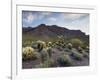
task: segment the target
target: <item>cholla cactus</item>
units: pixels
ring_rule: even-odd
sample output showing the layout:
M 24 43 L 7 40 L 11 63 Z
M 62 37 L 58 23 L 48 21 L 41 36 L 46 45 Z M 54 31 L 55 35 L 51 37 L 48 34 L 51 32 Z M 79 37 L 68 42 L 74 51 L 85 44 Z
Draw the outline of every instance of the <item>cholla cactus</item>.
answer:
M 48 59 L 49 57 L 47 50 L 48 49 L 44 49 L 40 51 L 41 59 L 42 63 Z
M 48 42 L 47 46 L 50 47 L 52 46 L 52 42 Z
M 22 53 L 27 55 L 31 55 L 34 51 L 35 50 L 31 47 L 26 47 L 22 49 Z
M 68 48 L 71 49 L 73 48 L 71 47 L 73 47 L 71 43 L 68 43 Z
M 37 47 L 39 52 L 44 48 L 46 48 L 46 43 L 43 41 L 38 40 L 37 43 Z
M 52 48 L 50 47 L 48 47 L 46 48 L 48 53 L 50 59 L 52 56 Z
M 64 43 L 64 36 L 62 35 L 60 36 L 58 36 L 58 42 L 60 43 Z
M 22 56 L 23 60 L 34 59 L 38 58 L 37 57 L 37 54 L 33 48 L 31 47 L 26 47 L 22 48 Z
M 58 36 L 58 41 L 56 42 L 58 46 L 63 47 L 61 48 L 65 48 L 66 45 L 64 41 L 64 36 L 62 35 L 60 36 Z

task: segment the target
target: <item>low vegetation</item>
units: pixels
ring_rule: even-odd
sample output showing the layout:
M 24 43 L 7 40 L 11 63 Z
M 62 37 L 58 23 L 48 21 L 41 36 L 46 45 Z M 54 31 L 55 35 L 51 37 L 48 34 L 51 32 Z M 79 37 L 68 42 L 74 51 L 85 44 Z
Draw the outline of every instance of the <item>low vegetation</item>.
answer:
M 62 36 L 58 36 L 57 39 L 58 40 L 52 41 L 41 41 L 43 40 L 30 41 L 26 40 L 28 41 L 23 41 L 22 48 L 22 58 L 23 62 L 31 61 L 31 60 L 33 61 L 32 68 L 41 68 L 56 67 L 61 67 L 74 66 L 75 62 L 75 61 L 79 61 L 80 62 L 84 60 L 84 58 L 88 58 L 89 60 L 89 48 L 88 46 L 90 46 L 83 43 L 85 42 L 81 41 L 82 40 L 78 38 L 68 39 L 68 40 L 63 37 L 65 36 L 60 35 Z M 82 46 L 83 46 L 86 45 L 86 47 L 83 48 Z

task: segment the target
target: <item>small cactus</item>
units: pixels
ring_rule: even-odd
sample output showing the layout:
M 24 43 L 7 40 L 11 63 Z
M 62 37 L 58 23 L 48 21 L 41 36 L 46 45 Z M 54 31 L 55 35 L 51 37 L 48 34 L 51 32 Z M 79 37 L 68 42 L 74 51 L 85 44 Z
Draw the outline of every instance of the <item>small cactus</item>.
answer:
M 22 56 L 23 60 L 36 59 L 37 58 L 36 55 L 38 54 L 36 54 L 34 49 L 31 47 L 25 47 L 23 48 L 22 49 Z
M 49 47 L 51 47 L 52 46 L 52 42 L 48 42 L 47 45 Z
M 52 48 L 50 47 L 49 48 L 48 46 L 47 51 L 50 59 L 52 56 Z
M 44 48 L 46 48 L 46 43 L 43 41 L 39 41 L 41 40 L 37 41 L 37 47 L 39 52 Z
M 43 62 L 46 61 L 49 57 L 47 50 L 48 49 L 44 49 L 40 52 L 41 58 L 42 63 Z
M 68 43 L 68 47 L 67 45 L 68 49 L 72 49 L 72 47 L 73 47 L 71 43 Z

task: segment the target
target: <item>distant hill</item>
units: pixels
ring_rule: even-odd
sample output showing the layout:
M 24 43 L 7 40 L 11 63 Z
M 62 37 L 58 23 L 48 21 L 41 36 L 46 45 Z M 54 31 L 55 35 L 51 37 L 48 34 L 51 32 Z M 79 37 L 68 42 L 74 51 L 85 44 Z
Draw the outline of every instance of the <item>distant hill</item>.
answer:
M 55 25 L 51 25 L 51 26 L 43 24 L 42 24 L 38 25 L 38 26 L 33 28 L 31 27 L 23 27 L 22 29 L 22 33 L 25 40 L 25 36 L 29 37 L 30 35 L 32 40 L 32 38 L 35 39 L 33 38 L 37 39 L 35 38 L 39 39 L 46 40 L 54 38 L 58 38 L 56 37 L 62 35 L 67 39 L 76 37 L 74 38 L 81 38 L 83 40 L 88 40 L 89 39 L 89 35 L 87 35 L 81 31 L 79 30 L 70 30 L 66 28 Z

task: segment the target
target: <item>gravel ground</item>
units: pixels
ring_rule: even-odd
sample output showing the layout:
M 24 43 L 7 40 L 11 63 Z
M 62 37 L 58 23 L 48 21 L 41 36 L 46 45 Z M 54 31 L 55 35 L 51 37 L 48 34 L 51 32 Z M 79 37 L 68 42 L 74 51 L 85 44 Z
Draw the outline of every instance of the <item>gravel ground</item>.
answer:
M 52 58 L 55 62 L 57 59 L 61 54 L 62 53 L 67 53 L 69 55 L 72 61 L 72 64 L 74 64 L 70 67 L 75 66 L 89 66 L 89 58 L 83 57 L 83 58 L 80 62 L 79 60 L 75 60 L 72 56 L 70 56 L 71 52 L 72 51 L 66 50 L 67 51 L 63 50 L 60 50 L 56 48 L 53 48 L 55 49 L 51 49 L 53 50 Z M 30 69 L 35 68 L 35 65 L 37 65 L 41 62 L 40 59 L 36 59 L 38 60 L 34 60 L 22 61 L 22 68 L 25 69 Z M 73 50 L 77 52 L 74 48 Z M 57 67 L 58 67 L 58 66 L 57 65 Z

